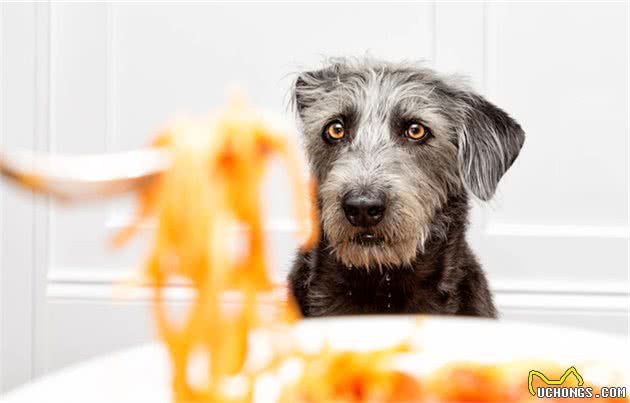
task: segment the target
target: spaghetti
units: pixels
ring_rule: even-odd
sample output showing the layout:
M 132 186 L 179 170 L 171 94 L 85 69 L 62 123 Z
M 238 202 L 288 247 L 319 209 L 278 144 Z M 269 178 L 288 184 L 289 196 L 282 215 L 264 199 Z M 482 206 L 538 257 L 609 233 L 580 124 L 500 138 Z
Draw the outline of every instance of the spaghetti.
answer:
M 202 123 L 178 122 L 158 135 L 152 145 L 170 150 L 173 159 L 170 167 L 159 179 L 142 189 L 139 195 L 139 205 L 135 222 L 115 237 L 115 244 L 122 244 L 130 238 L 141 221 L 152 216 L 157 217 L 158 225 L 155 239 L 146 266 L 145 274 L 154 287 L 154 313 L 158 331 L 169 352 L 172 363 L 174 398 L 176 402 L 251 402 L 254 378 L 245 370 L 248 336 L 253 329 L 264 324 L 256 309 L 257 300 L 260 295 L 272 291 L 273 287 L 264 259 L 263 225 L 259 196 L 266 163 L 273 154 L 281 158 L 291 179 L 301 236 L 304 240 L 303 248 L 309 248 L 317 237 L 314 210 L 308 203 L 308 189 L 300 176 L 301 166 L 284 133 L 273 127 L 268 120 L 248 108 L 242 101 L 236 100 L 223 112 Z M 191 284 L 196 293 L 194 303 L 180 324 L 168 317 L 163 294 L 166 285 L 176 279 L 184 279 Z M 234 223 L 246 227 L 243 254 L 230 253 L 226 232 Z M 191 361 L 200 357 L 206 361 L 207 376 L 201 385 L 192 384 L 189 369 Z M 278 321 L 287 323 L 299 317 L 292 300 L 274 302 L 280 313 Z M 242 299 L 237 308 L 227 313 L 221 303 L 221 296 L 228 291 L 236 291 Z M 229 390 L 224 386 L 236 378 L 245 386 L 239 391 Z

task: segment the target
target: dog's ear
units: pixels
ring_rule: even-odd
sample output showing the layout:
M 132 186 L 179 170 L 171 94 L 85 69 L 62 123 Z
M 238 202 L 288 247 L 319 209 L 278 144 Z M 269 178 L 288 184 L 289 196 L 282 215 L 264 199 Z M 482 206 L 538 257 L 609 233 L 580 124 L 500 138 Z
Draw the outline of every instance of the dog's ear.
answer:
M 308 76 L 312 74 L 311 72 L 306 72 L 297 77 L 293 87 L 292 96 L 292 102 L 295 109 L 301 117 L 304 110 L 308 104 L 312 102 L 309 98 L 309 81 L 311 81 Z
M 491 199 L 501 178 L 510 167 L 517 157 L 525 140 L 525 135 L 520 125 L 505 112 L 482 97 L 472 92 L 466 91 L 458 97 L 464 107 L 461 114 L 461 121 L 458 127 L 459 154 L 458 156 L 460 173 L 463 180 L 471 192 L 480 199 L 486 201 Z
M 305 72 L 301 73 L 297 78 L 294 84 L 292 92 L 292 102 L 298 114 L 302 117 L 304 110 L 312 105 L 324 95 L 334 89 L 335 83 L 340 79 L 340 65 L 333 64 L 326 68 L 318 70 Z

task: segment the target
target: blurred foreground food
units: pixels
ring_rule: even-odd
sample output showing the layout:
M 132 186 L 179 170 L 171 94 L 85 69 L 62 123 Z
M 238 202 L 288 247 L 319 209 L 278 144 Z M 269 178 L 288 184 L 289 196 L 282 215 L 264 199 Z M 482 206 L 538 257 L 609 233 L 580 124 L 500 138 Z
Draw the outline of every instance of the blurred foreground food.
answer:
M 536 367 L 552 379 L 562 376 L 564 369 L 552 363 L 522 362 L 500 365 L 465 363 L 449 364 L 427 375 L 420 375 L 395 367 L 396 358 L 414 353 L 417 348 L 407 344 L 361 352 L 335 350 L 327 346 L 308 354 L 296 348 L 286 330 L 300 317 L 291 298 L 272 299 L 274 314 L 270 317 L 262 317 L 257 308 L 262 297 L 267 296 L 274 288 L 264 259 L 265 245 L 261 207 L 261 182 L 269 159 L 276 155 L 283 161 L 292 184 L 296 213 L 304 248 L 309 248 L 317 238 L 318 223 L 312 189 L 301 178 L 302 167 L 295 148 L 288 142 L 287 132 L 237 98 L 228 108 L 202 121 L 176 122 L 157 135 L 153 146 L 168 149 L 173 155 L 173 163 L 167 171 L 140 192 L 136 221 L 117 235 L 114 241 L 119 245 L 128 241 L 141 221 L 150 217 L 158 218 L 158 226 L 144 273 L 154 292 L 153 305 L 158 332 L 167 348 L 171 360 L 173 397 L 176 402 L 197 402 L 246 403 L 256 401 L 256 388 L 261 378 L 292 362 L 298 364 L 292 378 L 276 384 L 276 397 L 281 403 L 430 402 L 518 402 L 541 400 L 529 393 L 527 372 Z M 164 295 L 165 288 L 175 280 L 183 280 L 191 285 L 196 294 L 193 304 L 180 322 L 168 316 Z M 270 337 L 266 344 L 268 357 L 261 362 L 254 362 L 248 351 L 251 335 L 263 329 Z M 221 298 L 227 291 L 240 295 L 239 303 L 227 308 Z M 236 225 L 246 228 L 245 234 L 239 240 L 229 235 L 228 229 Z M 532 381 L 535 388 L 545 386 L 539 377 Z M 563 387 L 572 386 L 573 379 L 567 379 Z
M 268 160 L 274 155 L 281 158 L 292 181 L 296 210 L 306 248 L 312 243 L 316 236 L 315 216 L 309 203 L 309 189 L 300 176 L 302 171 L 296 151 L 289 145 L 287 133 L 280 130 L 267 118 L 249 107 L 237 97 L 226 109 L 203 121 L 177 122 L 158 134 L 153 146 L 167 148 L 173 155 L 172 165 L 160 178 L 141 190 L 136 222 L 117 235 L 114 242 L 121 244 L 128 240 L 141 220 L 157 216 L 158 226 L 144 275 L 154 288 L 154 313 L 159 333 L 169 352 L 172 363 L 174 399 L 178 402 L 250 402 L 255 374 L 245 368 L 248 338 L 252 329 L 272 325 L 263 321 L 256 311 L 257 300 L 261 294 L 272 291 L 272 284 L 264 258 L 265 245 L 260 198 L 262 180 Z M 180 324 L 169 318 L 163 296 L 164 287 L 176 279 L 183 279 L 190 283 L 196 292 L 195 302 Z M 279 325 L 297 320 L 297 311 L 292 301 L 277 301 L 278 315 L 274 322 Z M 236 291 L 243 297 L 240 306 L 228 312 L 222 308 L 220 297 L 227 291 Z M 238 224 L 246 227 L 242 251 L 235 251 L 228 229 Z M 205 378 L 193 383 L 190 368 L 192 359 L 204 362 Z M 228 380 L 238 376 L 240 388 L 227 387 Z
M 530 395 L 527 375 L 531 368 L 541 368 L 550 379 L 560 379 L 566 370 L 555 363 L 537 361 L 526 361 L 498 364 L 485 364 L 466 362 L 456 362 L 448 364 L 425 376 L 414 375 L 397 368 L 395 364 L 398 355 L 413 352 L 403 347 L 365 353 L 323 351 L 304 360 L 301 377 L 283 387 L 280 403 L 317 403 L 324 402 L 347 403 L 380 403 L 425 402 L 518 403 L 552 401 L 569 401 L 628 402 L 627 396 L 615 398 L 595 397 L 602 393 L 601 386 L 586 382 L 579 384 L 577 377 L 569 377 L 560 385 L 547 385 L 539 378 L 533 377 L 532 389 L 536 395 Z M 590 388 L 592 395 L 579 398 L 563 397 L 540 398 L 536 396 L 537 388 L 565 389 L 565 391 Z

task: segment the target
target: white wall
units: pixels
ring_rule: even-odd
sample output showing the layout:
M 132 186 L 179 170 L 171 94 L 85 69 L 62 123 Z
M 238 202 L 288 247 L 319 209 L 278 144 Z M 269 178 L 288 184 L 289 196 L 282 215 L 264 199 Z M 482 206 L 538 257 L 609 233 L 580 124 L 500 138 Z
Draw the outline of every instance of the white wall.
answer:
M 500 186 L 499 196 L 488 206 L 475 206 L 470 237 L 489 275 L 503 318 L 574 325 L 628 334 L 628 12 L 626 3 L 541 4 L 529 3 L 323 4 L 0 4 L 0 131 L 2 148 L 22 147 L 68 153 L 85 153 L 134 148 L 146 144 L 154 131 L 176 112 L 202 113 L 222 102 L 228 83 L 241 83 L 255 103 L 284 114 L 291 72 L 318 65 L 324 55 L 372 55 L 394 60 L 423 59 L 441 71 L 467 73 L 479 91 L 519 119 L 528 134 L 523 152 Z M 152 335 L 146 299 L 140 294 L 112 300 L 112 283 L 141 264 L 146 236 L 114 254 L 106 245 L 109 236 L 129 218 L 129 200 L 93 204 L 76 208 L 52 205 L 3 184 L 0 193 L 0 326 L 2 387 L 6 389 L 45 372 L 94 355 L 148 340 Z M 280 276 L 287 270 L 294 246 L 288 199 L 266 197 L 268 232 L 272 240 L 270 259 Z M 287 194 L 277 167 L 270 174 L 267 195 Z

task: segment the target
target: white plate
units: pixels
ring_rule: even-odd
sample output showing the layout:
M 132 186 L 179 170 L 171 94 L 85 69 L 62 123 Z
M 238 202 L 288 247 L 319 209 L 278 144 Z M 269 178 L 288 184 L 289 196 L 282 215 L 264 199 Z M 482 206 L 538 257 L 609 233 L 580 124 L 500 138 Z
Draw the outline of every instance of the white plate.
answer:
M 419 317 L 404 316 L 371 316 L 308 320 L 302 321 L 292 331 L 299 346 L 306 351 L 315 351 L 326 341 L 333 348 L 358 351 L 389 346 L 407 340 L 423 349 L 411 361 L 400 364 L 417 373 L 431 370 L 447 362 L 458 361 L 471 361 L 488 363 L 512 361 L 526 359 L 555 361 L 559 364 L 587 368 L 582 375 L 586 381 L 602 384 L 610 383 L 610 373 L 614 374 L 614 385 L 628 385 L 628 365 L 630 354 L 628 340 L 607 334 L 570 328 L 468 318 Z M 45 403 L 149 402 L 158 403 L 171 401 L 169 367 L 166 353 L 159 344 L 151 344 L 97 358 L 44 377 L 17 389 L 3 398 L 6 403 L 30 402 Z M 262 358 L 269 350 L 262 337 L 253 341 L 253 354 Z M 267 402 L 272 391 L 261 391 L 258 397 Z

